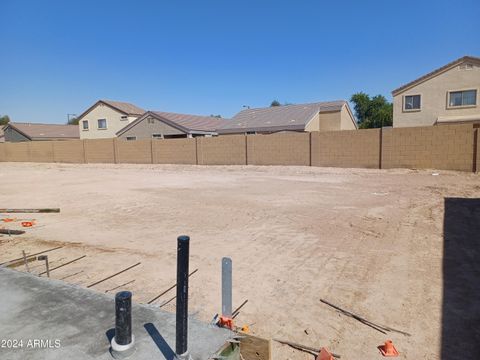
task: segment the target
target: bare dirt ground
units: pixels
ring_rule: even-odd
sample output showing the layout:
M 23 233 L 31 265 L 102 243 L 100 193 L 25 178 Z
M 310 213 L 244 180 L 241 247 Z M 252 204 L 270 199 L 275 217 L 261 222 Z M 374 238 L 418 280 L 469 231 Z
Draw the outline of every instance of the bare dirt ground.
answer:
M 391 338 L 404 359 L 439 359 L 441 353 L 443 274 L 443 229 L 445 197 L 480 198 L 480 176 L 468 173 L 442 172 L 437 176 L 431 175 L 436 171 L 342 169 L 291 167 L 208 167 L 184 166 L 20 164 L 1 163 L 0 168 L 0 208 L 61 207 L 61 214 L 18 214 L 16 218 L 35 218 L 39 224 L 22 236 L 0 237 L 0 262 L 21 256 L 21 250 L 31 253 L 62 245 L 62 249 L 48 253 L 52 268 L 82 255 L 86 258 L 52 272 L 51 277 L 86 286 L 137 262 L 141 265 L 93 288 L 99 291 L 115 292 L 115 287 L 130 282 L 121 288 L 133 291 L 136 302 L 146 302 L 175 283 L 176 237 L 181 234 L 191 235 L 191 270 L 200 269 L 190 280 L 190 313 L 207 322 L 221 309 L 220 291 L 221 257 L 228 256 L 234 260 L 234 307 L 246 299 L 250 300 L 236 320 L 238 325 L 249 324 L 252 333 L 269 338 L 281 338 L 316 347 L 325 346 L 345 359 L 381 359 L 376 346 Z M 320 303 L 322 297 L 372 321 L 412 333 L 411 337 L 392 332 L 385 335 Z M 273 349 L 273 359 L 311 359 L 312 356 L 275 343 Z M 172 298 L 176 293 L 171 291 L 156 302 L 159 306 Z M 31 265 L 33 272 L 43 271 L 43 264 L 34 261 Z M 175 311 L 175 300 L 162 307 L 169 311 Z

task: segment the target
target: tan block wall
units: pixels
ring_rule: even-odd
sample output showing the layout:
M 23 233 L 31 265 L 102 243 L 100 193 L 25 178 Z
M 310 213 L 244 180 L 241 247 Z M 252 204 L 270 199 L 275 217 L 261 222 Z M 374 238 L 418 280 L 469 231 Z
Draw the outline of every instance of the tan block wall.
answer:
M 473 140 L 474 138 L 473 127 L 470 123 L 465 125 L 455 125 L 435 126 L 411 128 L 396 128 L 383 130 L 382 149 L 382 168 L 417 168 L 444 169 L 464 171 L 472 171 L 473 165 Z
M 186 138 L 184 139 L 153 140 L 153 163 L 158 164 L 197 164 L 196 149 L 196 138 Z
M 5 143 L 5 153 L 6 161 L 11 162 L 30 162 L 29 150 L 29 146 L 28 142 L 19 142 L 17 143 Z
M 54 152 L 54 161 L 62 163 L 85 163 L 85 156 L 84 141 L 80 140 L 76 140 L 72 141 L 57 141 L 53 142 Z
M 368 129 L 366 130 L 348 130 L 332 132 L 318 132 L 312 133 L 312 166 L 349 167 L 374 168 L 379 168 L 380 160 L 380 129 Z
M 53 141 L 37 141 L 35 142 L 28 142 L 29 150 L 29 157 L 31 162 L 44 162 L 49 163 L 54 162 Z
M 310 133 L 278 133 L 280 134 L 262 135 L 253 135 L 247 136 L 247 161 L 249 165 L 299 165 L 310 166 Z
M 5 145 L 4 143 L 0 143 L 0 162 L 4 162 L 8 160 L 6 160 L 5 149 Z
M 87 163 L 115 163 L 114 140 L 112 139 L 87 139 L 84 144 L 85 148 L 85 157 Z
M 116 157 L 117 163 L 140 163 L 138 164 L 152 163 L 152 140 L 141 140 L 133 141 L 119 140 L 115 140 L 116 148 Z
M 197 137 L 198 165 L 246 165 L 246 135 L 229 135 L 231 136 L 210 137 L 212 138 L 204 137 Z

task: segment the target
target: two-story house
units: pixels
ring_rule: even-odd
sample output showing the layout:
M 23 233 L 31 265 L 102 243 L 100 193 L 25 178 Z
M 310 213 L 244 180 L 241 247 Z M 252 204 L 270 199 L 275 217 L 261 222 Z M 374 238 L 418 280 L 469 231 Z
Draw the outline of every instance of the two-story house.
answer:
M 134 121 L 146 112 L 145 110 L 129 103 L 107 100 L 99 100 L 79 116 L 79 125 L 80 139 L 88 139 L 111 138 L 116 137 L 116 133 L 127 125 Z
M 393 112 L 393 127 L 400 127 L 426 126 L 455 123 L 473 123 L 477 127 L 480 123 L 480 108 L 479 104 L 480 82 L 480 57 L 465 56 L 450 63 L 396 89 L 392 93 L 394 101 Z

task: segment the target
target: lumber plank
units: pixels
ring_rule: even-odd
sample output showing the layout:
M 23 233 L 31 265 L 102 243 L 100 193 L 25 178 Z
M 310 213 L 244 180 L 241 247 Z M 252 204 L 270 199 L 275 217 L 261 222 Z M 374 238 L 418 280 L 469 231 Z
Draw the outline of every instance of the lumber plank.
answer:
M 271 345 L 271 341 L 266 339 L 246 334 L 242 334 L 242 337 L 240 345 L 240 352 L 244 359 L 249 360 L 271 360 L 271 352 L 272 354 Z

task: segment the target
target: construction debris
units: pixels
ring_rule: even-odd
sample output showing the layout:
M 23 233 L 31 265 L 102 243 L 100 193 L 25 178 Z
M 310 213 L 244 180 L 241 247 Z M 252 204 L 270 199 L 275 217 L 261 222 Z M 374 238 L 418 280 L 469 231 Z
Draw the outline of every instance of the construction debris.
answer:
M 141 264 L 141 262 L 139 262 L 125 269 L 118 272 L 103 279 L 91 284 L 86 287 L 89 288 L 90 288 L 103 282 L 114 277 L 131 269 Z
M 57 213 L 61 212 L 59 208 L 48 208 L 30 209 L 26 208 L 28 209 L 0 209 L 0 213 Z
M 412 335 L 409 333 L 389 327 L 384 325 L 380 325 L 372 322 L 368 320 L 341 308 L 323 299 L 320 299 L 321 302 L 332 307 L 344 315 L 347 316 L 351 317 L 364 324 L 365 325 L 370 327 L 384 334 L 387 334 L 387 331 L 390 331 L 399 333 L 403 335 L 410 336 Z
M 4 229 L 0 229 L 0 234 L 13 235 L 20 235 L 25 233 L 25 231 L 21 230 Z

